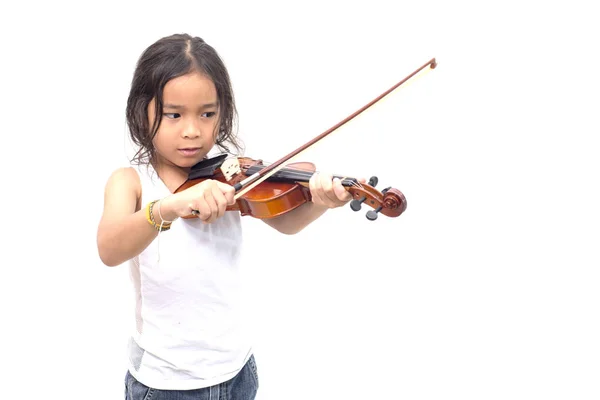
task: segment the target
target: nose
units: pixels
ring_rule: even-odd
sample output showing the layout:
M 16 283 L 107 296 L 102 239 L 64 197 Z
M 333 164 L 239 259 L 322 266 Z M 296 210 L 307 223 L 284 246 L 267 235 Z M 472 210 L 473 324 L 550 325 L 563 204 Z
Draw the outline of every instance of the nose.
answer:
M 200 125 L 199 125 L 198 121 L 192 119 L 188 121 L 183 130 L 182 135 L 185 138 L 189 138 L 194 139 L 200 137 L 201 135 Z

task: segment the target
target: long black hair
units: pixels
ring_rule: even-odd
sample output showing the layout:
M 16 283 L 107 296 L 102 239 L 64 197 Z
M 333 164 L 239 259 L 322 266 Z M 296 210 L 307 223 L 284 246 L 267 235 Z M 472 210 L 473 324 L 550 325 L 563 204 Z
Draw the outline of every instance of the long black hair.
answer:
M 155 166 L 156 156 L 152 142 L 161 123 L 163 111 L 163 90 L 169 80 L 191 72 L 198 72 L 210 78 L 215 85 L 218 97 L 219 119 L 215 140 L 215 144 L 225 152 L 232 152 L 226 143 L 230 143 L 237 151 L 241 151 L 242 147 L 235 132 L 238 115 L 229 74 L 222 60 L 214 48 L 206 43 L 203 39 L 186 34 L 175 34 L 160 39 L 146 49 L 137 62 L 126 107 L 126 117 L 131 139 L 139 148 L 131 161 L 141 164 L 146 162 Z M 148 105 L 155 98 L 155 116 L 153 126 L 149 128 Z

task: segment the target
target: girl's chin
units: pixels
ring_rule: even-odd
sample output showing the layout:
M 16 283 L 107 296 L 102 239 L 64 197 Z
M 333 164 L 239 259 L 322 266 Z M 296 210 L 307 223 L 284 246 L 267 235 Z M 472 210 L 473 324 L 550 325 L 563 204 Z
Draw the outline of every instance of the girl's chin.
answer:
M 163 158 L 161 163 L 163 167 L 172 168 L 177 168 L 187 170 L 191 169 L 195 165 L 201 161 L 202 161 L 203 157 L 188 158 L 176 157 L 171 159 L 167 159 Z
M 203 160 L 203 157 L 196 157 L 192 158 L 185 158 L 183 159 L 179 158 L 175 164 L 176 165 L 181 168 L 188 169 L 199 163 L 199 162 Z

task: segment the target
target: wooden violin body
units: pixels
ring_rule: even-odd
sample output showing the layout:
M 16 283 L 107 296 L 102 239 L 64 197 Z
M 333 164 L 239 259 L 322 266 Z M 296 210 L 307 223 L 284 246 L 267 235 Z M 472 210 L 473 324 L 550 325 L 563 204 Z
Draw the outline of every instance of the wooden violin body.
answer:
M 310 201 L 311 197 L 309 186 L 309 181 L 315 170 L 314 164 L 306 162 L 299 162 L 290 164 L 244 194 L 237 199 L 235 204 L 227 207 L 227 211 L 239 211 L 242 216 L 250 216 L 261 219 L 273 218 L 289 212 Z M 187 180 L 174 193 L 182 191 L 207 179 L 214 179 L 234 186 L 265 168 L 262 161 L 244 157 L 235 157 L 227 159 L 227 154 L 223 154 L 204 160 L 192 167 Z M 392 217 L 398 217 L 406 208 L 406 200 L 404 196 L 399 190 L 390 188 L 381 193 L 371 185 L 362 183 L 353 178 L 337 177 L 342 180 L 342 184 L 352 195 L 354 199 L 351 204 L 353 210 L 358 211 L 363 202 L 376 210 L 370 211 L 367 216 L 376 217 L 377 213 Z M 196 218 L 193 214 L 183 218 Z

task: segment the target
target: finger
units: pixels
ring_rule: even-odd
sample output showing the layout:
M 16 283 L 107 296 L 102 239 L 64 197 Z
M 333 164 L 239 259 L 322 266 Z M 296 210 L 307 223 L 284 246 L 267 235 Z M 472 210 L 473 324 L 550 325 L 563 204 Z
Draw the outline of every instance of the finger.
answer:
M 235 190 L 233 186 L 217 181 L 217 184 L 219 189 L 225 198 L 227 202 L 227 205 L 233 205 L 235 202 Z
M 191 201 L 190 202 L 188 206 L 192 214 L 198 218 L 199 219 L 203 220 L 207 218 L 207 213 L 206 209 L 203 204 L 203 195 L 201 191 L 198 197 L 198 195 L 194 196 L 197 197 Z
M 201 220 L 205 223 L 210 219 L 212 212 L 209 204 L 206 199 L 208 197 L 206 193 L 208 191 L 206 190 L 201 191 L 196 199 L 193 203 L 193 209 L 198 210 L 194 214 Z
M 332 186 L 333 187 L 333 191 L 337 199 L 337 204 L 341 206 L 342 205 L 343 205 L 352 199 L 352 197 L 350 193 L 345 189 L 338 178 L 334 178 Z
M 209 217 L 205 222 L 207 223 L 211 223 L 215 221 L 218 215 L 219 210 L 218 207 L 217 202 L 214 197 L 213 193 L 215 186 L 214 186 L 208 190 L 207 189 L 204 193 L 204 199 L 208 207 L 209 211 L 210 212 Z
M 321 195 L 322 190 L 320 184 L 319 174 L 318 173 L 314 173 L 311 177 L 309 181 L 309 187 L 311 194 L 313 203 L 321 205 L 325 205 L 325 203 Z
M 223 216 L 225 212 L 226 208 L 228 204 L 228 201 L 225 196 L 221 190 L 218 186 L 214 186 L 216 187 L 213 187 L 212 194 L 216 204 L 217 208 L 217 213 L 216 218 L 219 218 Z
M 326 201 L 327 205 L 330 207 L 335 207 L 340 204 L 340 200 L 338 199 L 333 187 L 333 183 L 332 175 L 328 174 L 321 174 L 320 181 L 322 189 L 323 197 Z
M 203 199 L 198 199 L 193 205 L 193 209 L 197 211 L 193 213 L 198 217 L 196 218 L 198 218 L 204 222 L 206 222 L 210 217 L 211 212 L 210 209 L 206 203 Z

